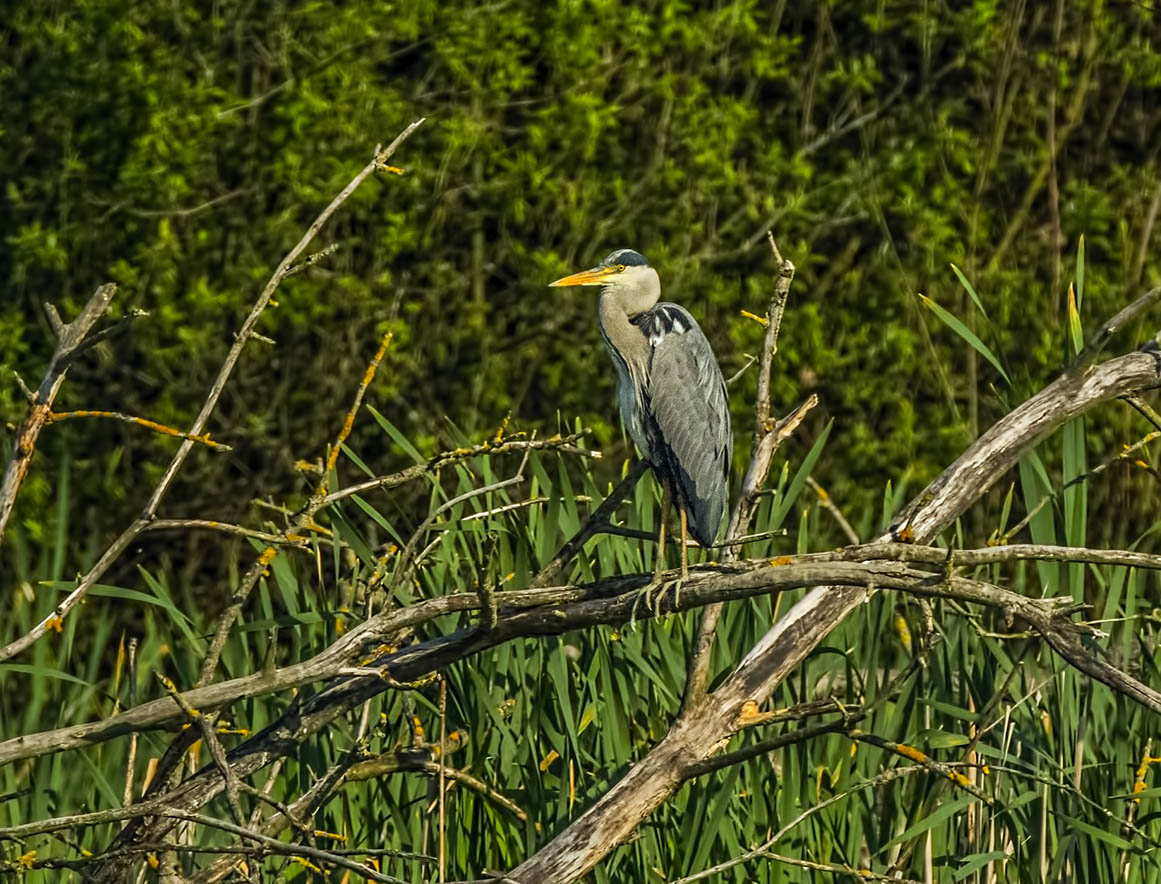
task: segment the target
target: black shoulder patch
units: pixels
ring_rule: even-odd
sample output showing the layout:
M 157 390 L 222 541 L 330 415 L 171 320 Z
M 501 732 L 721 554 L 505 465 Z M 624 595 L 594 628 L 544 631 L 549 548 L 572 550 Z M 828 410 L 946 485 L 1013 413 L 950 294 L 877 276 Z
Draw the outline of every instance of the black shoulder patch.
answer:
M 627 266 L 648 266 L 648 262 L 642 254 L 630 249 L 619 249 L 609 254 L 601 263 L 603 266 L 610 266 L 620 264 Z
M 696 328 L 696 323 L 684 308 L 672 303 L 660 303 L 651 309 L 634 317 L 630 321 L 640 329 L 652 346 L 656 347 L 666 336 L 674 334 L 683 334 Z

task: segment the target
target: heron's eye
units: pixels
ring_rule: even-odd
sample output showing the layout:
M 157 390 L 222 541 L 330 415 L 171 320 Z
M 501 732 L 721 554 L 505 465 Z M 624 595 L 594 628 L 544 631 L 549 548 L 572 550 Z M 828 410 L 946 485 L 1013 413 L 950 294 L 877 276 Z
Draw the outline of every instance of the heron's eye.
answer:
M 616 271 L 619 272 L 624 272 L 625 268 L 625 265 L 621 264 L 620 264 L 616 266 Z

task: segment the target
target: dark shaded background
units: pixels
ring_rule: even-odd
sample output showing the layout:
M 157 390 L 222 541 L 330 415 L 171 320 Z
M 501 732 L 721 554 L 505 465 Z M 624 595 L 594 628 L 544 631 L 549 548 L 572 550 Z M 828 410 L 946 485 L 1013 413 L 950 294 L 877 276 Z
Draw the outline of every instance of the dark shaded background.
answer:
M 729 376 L 759 344 L 762 330 L 738 312 L 763 309 L 772 279 L 767 227 L 799 267 L 776 370 L 775 405 L 783 410 L 814 390 L 823 403 L 789 455 L 798 459 L 828 418 L 836 426 L 816 474 L 856 519 L 870 520 L 886 481 L 922 483 L 1012 402 L 1021 400 L 1061 366 L 1065 297 L 1079 235 L 1087 238 L 1088 278 L 1081 316 L 1090 327 L 1157 278 L 1154 261 L 1161 81 L 1156 12 L 1145 3 L 949 3 L 900 0 L 833 3 L 403 2 L 194 4 L 95 0 L 72 4 L 23 4 L 0 33 L 0 280 L 0 359 L 35 384 L 51 350 L 41 300 L 75 309 L 101 281 L 119 282 L 118 308 L 150 311 L 130 335 L 89 356 L 71 373 L 58 407 L 115 409 L 183 425 L 194 413 L 249 302 L 307 223 L 382 143 L 419 115 L 429 118 L 397 158 L 409 174 L 368 183 L 318 241 L 341 249 L 320 267 L 287 280 L 260 330 L 278 344 L 250 346 L 210 429 L 235 452 L 193 457 L 162 514 L 257 521 L 250 498 L 292 499 L 308 485 L 294 463 L 320 455 L 380 333 L 393 329 L 396 341 L 370 399 L 427 452 L 450 439 L 449 421 L 470 434 L 487 432 L 511 409 L 518 427 L 554 429 L 579 417 L 607 450 L 610 475 L 626 452 L 615 414 L 612 373 L 600 348 L 590 291 L 550 292 L 544 283 L 619 246 L 637 247 L 659 268 L 668 294 L 699 316 Z M 19 506 L 8 555 L 28 574 L 35 555 L 63 555 L 41 541 L 71 522 L 64 572 L 81 568 L 142 505 L 174 443 L 119 424 L 86 421 L 49 428 Z M 921 291 L 966 320 L 1007 366 L 1013 388 L 919 303 Z M 1093 526 L 1095 534 L 1125 534 L 1148 505 L 1126 472 L 1116 472 L 1092 494 L 1111 496 L 1126 521 Z M 172 562 L 190 575 L 219 567 L 214 539 L 194 536 Z M 368 420 L 351 442 L 375 468 L 400 463 Z M 1131 433 L 1127 410 L 1096 428 L 1112 454 Z M 24 407 L 15 383 L 0 386 L 0 414 L 15 424 Z M 739 426 L 745 428 L 753 371 L 731 390 Z M 989 316 L 973 308 L 949 263 L 972 279 Z

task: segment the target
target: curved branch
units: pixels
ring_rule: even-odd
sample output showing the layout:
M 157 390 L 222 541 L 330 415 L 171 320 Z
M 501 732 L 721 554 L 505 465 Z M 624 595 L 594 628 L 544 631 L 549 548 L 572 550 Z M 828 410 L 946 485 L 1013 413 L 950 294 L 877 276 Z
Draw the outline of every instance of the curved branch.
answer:
M 1130 551 L 1027 545 L 956 551 L 950 561 L 947 549 L 886 542 L 774 560 L 748 560 L 728 566 L 694 568 L 676 603 L 668 597 L 661 604 L 662 615 L 797 588 L 836 585 L 865 588 L 871 586 L 929 596 L 948 597 L 1023 614 L 1024 597 L 990 584 L 953 577 L 950 582 L 941 582 L 948 568 L 1029 559 L 1081 562 L 1161 570 L 1161 557 Z M 629 621 L 636 591 L 649 580 L 647 575 L 611 578 L 584 586 L 517 590 L 493 594 L 498 620 L 486 634 L 472 627 L 366 662 L 359 673 L 379 675 L 362 681 L 383 691 L 402 680 L 420 679 L 440 668 L 504 642 L 530 636 L 557 635 L 576 628 L 620 625 Z M 381 613 L 354 628 L 317 655 L 294 665 L 194 688 L 180 695 L 181 702 L 206 713 L 245 700 L 335 678 L 354 660 L 389 642 L 394 634 L 446 615 L 480 610 L 480 594 L 467 592 L 442 596 Z M 0 742 L 0 764 L 93 745 L 134 732 L 167 727 L 184 720 L 185 715 L 175 699 L 167 697 L 140 704 L 109 718 Z M 938 575 L 902 566 L 909 564 L 939 566 Z M 1035 627 L 1056 630 L 1048 621 L 1026 617 Z M 638 620 L 657 616 L 653 610 L 638 616 Z
M 736 730 L 745 703 L 763 704 L 777 686 L 867 595 L 864 588 L 833 585 L 815 588 L 781 618 L 714 692 L 683 711 L 664 738 L 590 809 L 510 874 L 515 880 L 562 884 L 576 880 L 626 837 L 683 782 L 682 764 L 715 754 Z M 878 539 L 885 541 L 908 535 L 921 543 L 930 541 L 1017 463 L 1024 453 L 1064 423 L 1095 406 L 1124 394 L 1156 386 L 1161 382 L 1161 365 L 1152 353 L 1134 352 L 1097 365 L 1075 367 L 991 427 L 905 509 L 889 534 Z M 1077 647 L 1045 635 L 1056 650 L 1075 651 Z

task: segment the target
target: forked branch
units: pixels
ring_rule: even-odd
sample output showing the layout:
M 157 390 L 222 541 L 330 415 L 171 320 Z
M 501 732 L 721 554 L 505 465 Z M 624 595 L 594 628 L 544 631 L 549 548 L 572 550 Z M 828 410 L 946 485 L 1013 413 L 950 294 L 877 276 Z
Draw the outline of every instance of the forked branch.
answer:
M 51 417 L 53 404 L 74 359 L 85 347 L 96 324 L 106 312 L 116 291 L 116 285 L 109 283 L 98 287 L 78 316 L 67 324 L 62 321 L 56 308 L 50 304 L 44 305 L 57 342 L 44 377 L 29 404 L 29 411 L 17 431 L 14 449 L 0 484 L 0 541 L 3 536 L 21 486 L 29 468 L 41 430 Z M 131 313 L 126 319 L 140 314 Z
M 688 704 L 664 738 L 601 799 L 539 851 L 509 874 L 514 880 L 542 884 L 567 884 L 587 872 L 684 782 L 683 766 L 718 752 L 738 728 L 745 708 L 761 705 L 817 644 L 867 596 L 867 588 L 831 585 L 813 589 L 769 630 L 714 692 Z M 994 425 L 906 507 L 890 533 L 878 539 L 887 542 L 903 534 L 921 543 L 931 541 L 1014 465 L 1025 452 L 1069 420 L 1102 403 L 1122 395 L 1154 387 L 1161 383 L 1161 365 L 1152 353 L 1137 351 L 1089 367 L 1071 369 Z M 1058 652 L 1067 656 L 1084 649 L 1053 634 L 1056 618 L 1045 614 L 1048 620 L 1035 625 Z M 1130 695 L 1156 709 L 1156 692 L 1135 691 Z M 1109 673 L 1085 669 L 1099 679 Z

